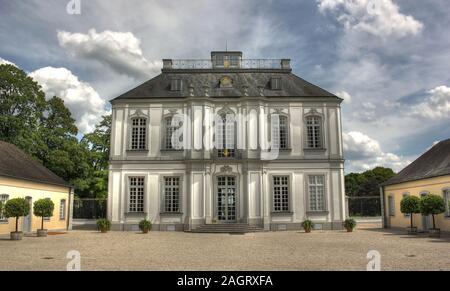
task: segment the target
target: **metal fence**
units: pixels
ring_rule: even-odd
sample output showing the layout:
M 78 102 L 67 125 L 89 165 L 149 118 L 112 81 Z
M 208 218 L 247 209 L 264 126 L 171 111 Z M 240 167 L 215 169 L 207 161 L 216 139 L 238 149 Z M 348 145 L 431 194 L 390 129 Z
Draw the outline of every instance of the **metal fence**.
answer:
M 223 64 L 219 65 L 211 60 L 209 59 L 171 59 L 171 69 L 200 69 L 225 68 L 231 68 L 254 69 L 283 69 L 282 59 L 246 59 L 238 60 L 234 64 L 231 60 L 228 66 Z
M 106 218 L 107 199 L 82 198 L 83 199 L 74 199 L 73 219 L 93 219 Z
M 348 201 L 348 210 L 350 216 L 381 216 L 381 202 L 379 196 L 361 196 L 357 197 L 347 197 Z

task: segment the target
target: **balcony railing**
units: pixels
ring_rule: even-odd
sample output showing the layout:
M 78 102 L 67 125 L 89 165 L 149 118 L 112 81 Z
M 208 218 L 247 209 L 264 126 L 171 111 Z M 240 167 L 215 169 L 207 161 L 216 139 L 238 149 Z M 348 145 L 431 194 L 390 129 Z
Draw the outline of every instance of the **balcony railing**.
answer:
M 164 59 L 163 62 L 163 68 L 166 69 L 237 69 L 235 68 L 244 69 L 290 69 L 290 59 L 248 59 L 225 61 L 221 63 L 213 61 L 209 59 Z

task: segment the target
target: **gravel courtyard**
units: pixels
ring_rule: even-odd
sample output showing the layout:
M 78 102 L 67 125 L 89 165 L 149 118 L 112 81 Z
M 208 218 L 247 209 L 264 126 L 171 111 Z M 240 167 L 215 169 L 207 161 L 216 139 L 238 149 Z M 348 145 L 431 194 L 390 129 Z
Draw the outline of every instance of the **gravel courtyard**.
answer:
M 432 239 L 422 235 L 411 237 L 400 232 L 377 229 L 358 229 L 353 234 L 340 231 L 315 231 L 309 234 L 297 231 L 254 233 L 242 235 L 218 234 L 197 234 L 178 232 L 152 232 L 147 235 L 130 232 L 113 232 L 102 234 L 92 231 L 74 231 L 64 234 L 52 235 L 46 238 L 28 237 L 18 242 L 9 241 L 6 237 L 0 237 L 0 270 L 66 270 L 66 264 L 70 261 L 66 257 L 67 251 L 76 250 L 81 253 L 81 270 L 88 270 L 365 270 L 368 262 L 366 255 L 369 250 L 377 250 L 381 255 L 381 270 L 450 270 L 450 237 L 446 236 L 440 239 Z

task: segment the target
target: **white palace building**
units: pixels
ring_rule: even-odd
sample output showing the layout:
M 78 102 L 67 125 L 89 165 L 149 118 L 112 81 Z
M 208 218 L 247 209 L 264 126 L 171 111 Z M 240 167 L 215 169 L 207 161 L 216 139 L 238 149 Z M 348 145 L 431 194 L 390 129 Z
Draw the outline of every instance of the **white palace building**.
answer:
M 229 227 L 251 230 L 288 230 L 301 229 L 301 222 L 310 218 L 320 229 L 341 229 L 346 216 L 344 189 L 344 164 L 342 143 L 340 98 L 292 74 L 289 59 L 243 59 L 241 52 L 211 52 L 211 60 L 164 60 L 161 74 L 111 101 L 112 105 L 112 126 L 109 177 L 108 216 L 114 230 L 137 230 L 139 221 L 147 219 L 152 221 L 154 230 L 214 231 Z

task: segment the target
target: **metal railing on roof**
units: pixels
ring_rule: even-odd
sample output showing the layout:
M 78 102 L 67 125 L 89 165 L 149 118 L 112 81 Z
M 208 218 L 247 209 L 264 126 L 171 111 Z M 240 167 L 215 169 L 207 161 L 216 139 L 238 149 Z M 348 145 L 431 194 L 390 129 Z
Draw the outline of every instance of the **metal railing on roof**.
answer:
M 290 59 L 246 59 L 225 61 L 219 62 L 208 59 L 164 59 L 163 62 L 163 68 L 166 69 L 290 69 Z

